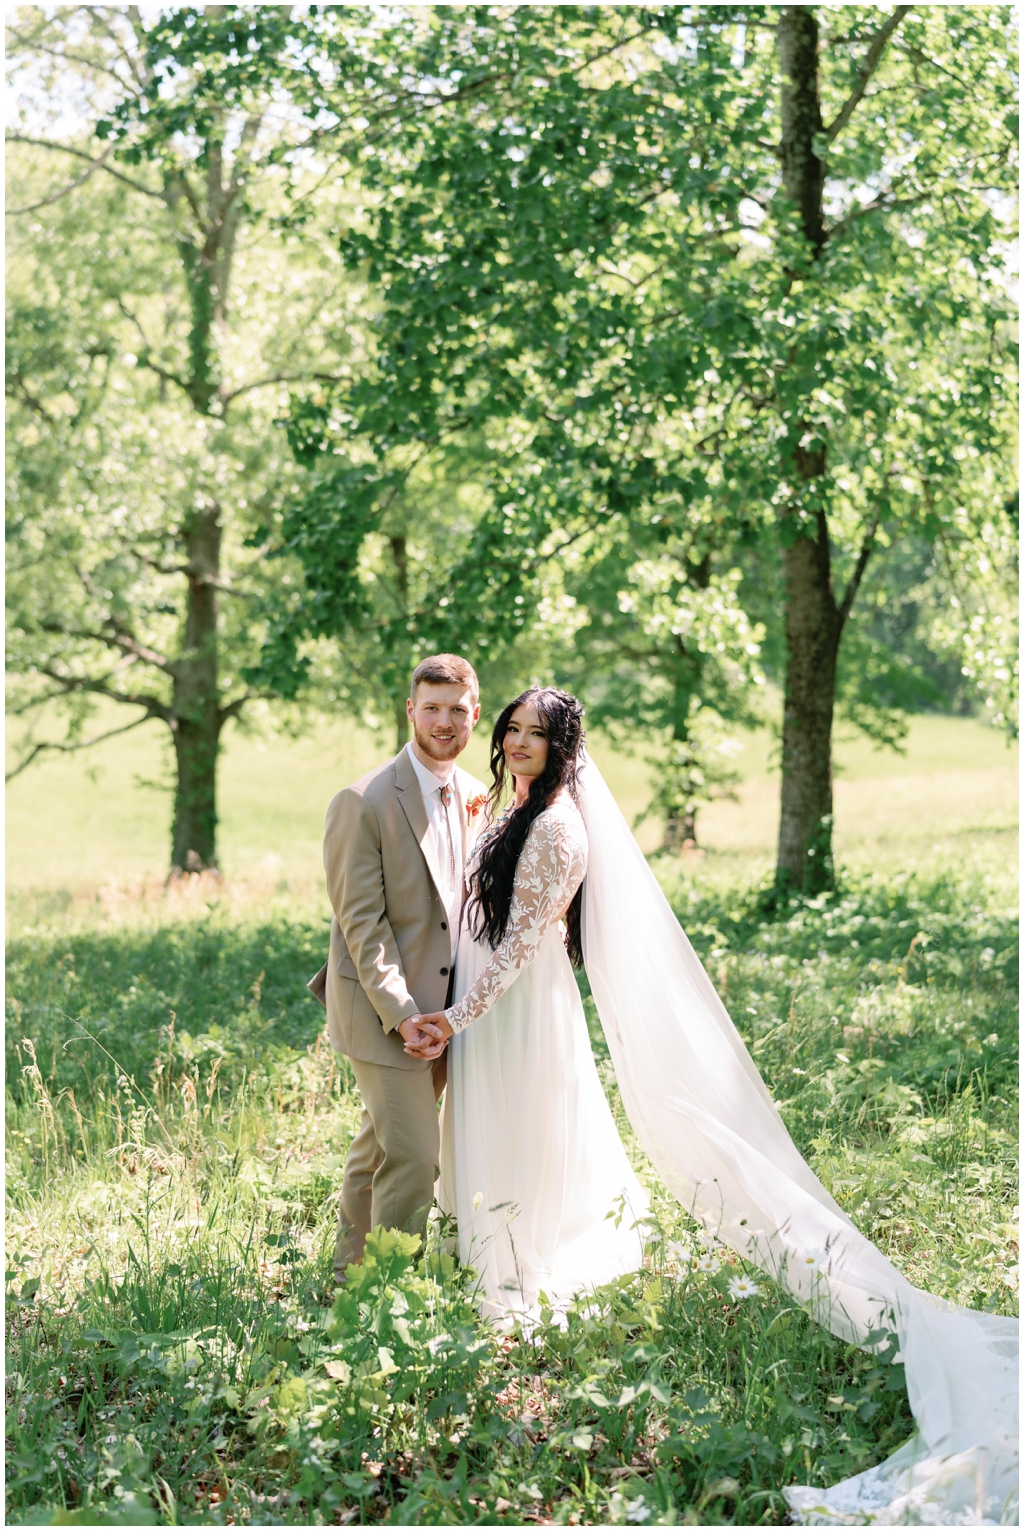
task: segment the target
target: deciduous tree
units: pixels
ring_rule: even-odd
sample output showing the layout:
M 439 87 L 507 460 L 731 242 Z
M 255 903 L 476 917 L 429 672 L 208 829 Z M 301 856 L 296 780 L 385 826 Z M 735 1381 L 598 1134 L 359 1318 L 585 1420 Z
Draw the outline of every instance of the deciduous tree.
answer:
M 990 472 L 1007 481 L 1012 399 L 1004 270 L 1016 129 L 1011 11 L 1002 7 L 697 7 L 529 7 L 443 12 L 424 40 L 421 69 L 448 92 L 445 109 L 411 119 L 401 149 L 366 150 L 360 174 L 378 197 L 369 223 L 344 233 L 343 252 L 382 292 L 373 369 L 320 413 L 320 449 L 381 466 L 376 486 L 394 485 L 405 456 L 451 448 L 462 435 L 484 441 L 499 463 L 469 557 L 453 567 L 450 632 L 494 629 L 496 612 L 536 602 L 542 569 L 611 526 L 662 527 L 695 569 L 706 555 L 722 578 L 738 537 L 781 568 L 786 657 L 778 882 L 813 890 L 831 879 L 831 741 L 842 638 L 867 570 L 909 535 L 952 540 L 991 519 Z M 373 469 L 362 473 L 363 504 L 375 496 Z
M 19 770 L 42 751 L 87 746 L 82 702 L 99 697 L 134 709 L 129 727 L 157 718 L 169 728 L 176 760 L 171 868 L 192 870 L 216 866 L 216 768 L 223 728 L 258 691 L 240 678 L 258 653 L 261 630 L 252 599 L 273 583 L 286 600 L 290 575 L 244 545 L 261 518 L 287 498 L 291 458 L 273 425 L 287 384 L 345 366 L 357 349 L 338 264 L 325 237 L 311 244 L 301 229 L 340 211 L 336 182 L 327 194 L 316 183 L 340 165 L 337 150 L 319 166 L 303 159 L 316 132 L 302 115 L 274 114 L 275 64 L 288 34 L 239 7 L 173 8 L 144 18 L 138 7 L 19 12 L 8 49 L 23 115 L 14 139 L 15 266 L 8 373 L 15 482 L 13 500 L 10 659 L 23 678 L 15 703 L 22 711 L 59 698 L 71 704 L 71 731 L 61 739 L 32 738 Z M 63 137 L 46 130 L 46 116 L 63 100 L 80 126 Z M 224 62 L 251 47 L 261 67 L 227 80 Z

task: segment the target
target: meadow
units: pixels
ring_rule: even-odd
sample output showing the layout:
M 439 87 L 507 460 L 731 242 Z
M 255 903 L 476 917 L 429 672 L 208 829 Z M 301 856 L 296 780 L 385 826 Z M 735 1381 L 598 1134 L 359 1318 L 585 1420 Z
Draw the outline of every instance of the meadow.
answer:
M 56 759 L 12 782 L 8 805 L 7 1252 L 8 1524 L 780 1524 L 788 1482 L 830 1483 L 886 1456 L 911 1430 L 901 1368 L 891 1353 L 867 1354 L 830 1337 L 767 1279 L 708 1244 L 663 1191 L 629 1135 L 591 1001 L 592 1035 L 610 1097 L 658 1215 L 646 1271 L 525 1332 L 501 1335 L 476 1320 L 470 1273 L 456 1267 L 437 1229 L 425 1251 L 382 1235 L 356 1282 L 336 1299 L 329 1280 L 336 1192 L 359 1105 L 347 1064 L 331 1054 L 304 981 L 323 961 L 329 919 L 318 870 L 322 811 L 332 792 L 388 752 L 386 741 L 331 724 L 304 739 L 231 737 L 221 777 L 224 874 L 163 889 L 167 805 L 150 786 L 163 770 L 160 742 L 144 730 L 87 761 Z M 764 916 L 757 894 L 770 867 L 777 793 L 767 736 L 746 736 L 738 801 L 712 804 L 698 822 L 702 850 L 653 862 L 672 903 L 707 964 L 804 1154 L 851 1217 L 918 1284 L 963 1304 L 1011 1313 L 1016 1304 L 1016 1088 L 1015 751 L 973 719 L 915 718 L 904 757 L 841 741 L 837 785 L 838 892 Z M 597 743 L 595 753 L 628 815 L 643 809 L 648 768 Z M 637 835 L 653 851 L 659 826 L 646 822 Z M 469 768 L 482 772 L 484 748 L 474 741 Z

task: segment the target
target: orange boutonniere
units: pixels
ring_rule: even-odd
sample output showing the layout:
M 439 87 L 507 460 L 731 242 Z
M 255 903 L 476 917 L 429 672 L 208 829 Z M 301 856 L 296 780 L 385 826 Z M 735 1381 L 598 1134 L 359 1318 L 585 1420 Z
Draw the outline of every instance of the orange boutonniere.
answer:
M 475 818 L 478 814 L 486 805 L 488 801 L 488 795 L 485 793 L 480 793 L 466 801 L 466 812 L 469 819 Z

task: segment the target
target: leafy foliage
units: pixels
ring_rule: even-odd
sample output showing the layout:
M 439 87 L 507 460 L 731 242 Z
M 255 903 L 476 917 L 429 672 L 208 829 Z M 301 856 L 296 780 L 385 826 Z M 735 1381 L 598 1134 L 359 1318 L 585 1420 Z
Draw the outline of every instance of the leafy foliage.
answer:
M 453 546 L 444 597 L 411 616 L 422 647 L 492 647 L 563 613 L 551 668 L 635 732 L 686 742 L 691 697 L 730 715 L 752 702 L 724 685 L 717 656 L 750 679 L 750 640 L 766 584 L 777 593 L 771 621 L 780 646 L 778 557 L 795 539 L 823 536 L 852 607 L 863 574 L 909 538 L 959 548 L 987 536 L 1010 481 L 1013 381 L 1004 268 L 1016 116 L 1008 10 L 914 11 L 883 23 L 876 8 L 850 6 L 821 15 L 826 217 L 819 251 L 810 250 L 780 173 L 780 67 L 769 9 L 754 7 L 432 11 L 419 40 L 419 73 L 443 85 L 441 110 L 408 116 L 393 143 L 367 145 L 359 172 L 371 195 L 366 218 L 341 234 L 343 256 L 381 292 L 373 368 L 312 407 L 306 397 L 293 404 L 293 429 L 345 464 L 374 466 L 380 504 L 426 457 L 450 463 L 462 446 L 487 502 L 469 546 Z M 851 629 L 838 698 L 846 715 L 878 738 L 898 739 L 900 708 L 930 697 L 926 682 L 865 628 Z M 709 578 L 725 583 L 737 567 L 747 574 L 739 599 L 749 618 L 708 650 L 685 616 Z M 1003 616 L 978 649 L 986 673 L 1007 669 Z M 299 510 L 293 547 L 316 585 L 322 527 L 307 539 Z M 803 478 L 794 465 L 800 454 L 822 454 L 823 472 Z
M 218 86 L 219 29 L 198 11 L 183 19 L 182 56 L 167 53 L 177 25 L 164 13 L 99 16 L 86 6 L 53 15 L 23 11 L 14 21 L 9 58 L 20 101 L 12 165 L 16 206 L 8 383 L 12 496 L 9 659 L 16 676 L 14 704 L 26 716 L 55 700 L 71 715 L 69 732 L 53 737 L 51 707 L 20 765 L 47 751 L 85 747 L 84 721 L 98 695 L 125 704 L 125 729 L 156 718 L 168 725 L 177 761 L 173 866 L 215 863 L 216 763 L 221 728 L 257 693 L 244 679 L 264 639 L 259 603 L 276 609 L 294 595 L 294 570 L 262 558 L 252 533 L 288 496 L 295 465 L 274 423 L 286 384 L 339 366 L 354 351 L 345 282 L 322 242 L 315 248 L 278 216 L 321 186 L 286 162 L 295 135 L 269 111 L 275 88 L 264 67 L 257 93 L 229 99 Z M 66 142 L 43 135 L 50 101 L 71 96 L 82 104 L 79 138 Z M 330 187 L 298 222 L 334 218 L 338 187 Z M 49 193 L 52 164 L 89 164 L 85 174 Z
M 15 665 L 19 708 L 59 690 L 72 721 L 61 747 L 82 745 L 89 698 L 102 689 L 174 722 L 197 708 L 172 696 L 187 616 L 182 577 L 193 520 L 220 518 L 231 600 L 217 598 L 218 708 L 239 709 L 252 691 L 321 698 L 404 733 L 404 678 L 426 649 L 467 648 L 503 689 L 543 675 L 583 691 L 593 717 L 657 746 L 676 823 L 723 784 L 721 742 L 759 707 L 760 669 L 783 681 L 781 549 L 824 512 L 842 581 L 868 556 L 866 594 L 879 610 L 886 548 L 940 546 L 919 663 L 874 620 L 847 624 L 839 708 L 877 738 L 898 739 L 901 708 L 936 702 L 935 647 L 971 673 L 998 718 L 1013 718 L 1012 541 L 1005 516 L 1012 383 L 1004 267 L 1013 103 L 1006 8 L 911 11 L 874 58 L 878 10 L 851 6 L 822 16 L 828 214 L 821 259 L 811 263 L 779 175 L 779 69 L 770 11 L 759 7 L 375 11 L 366 7 L 180 6 L 101 23 L 87 7 L 17 14 L 10 53 L 24 118 L 13 163 L 18 220 L 11 341 Z M 39 137 L 47 100 L 75 90 L 94 136 L 65 145 Z M 828 439 L 827 473 L 799 489 L 789 459 Z M 272 425 L 290 379 L 289 461 Z M 117 685 L 109 656 L 148 677 L 146 687 Z M 86 159 L 82 180 L 53 185 L 53 165 Z M 60 556 L 37 564 L 40 541 Z

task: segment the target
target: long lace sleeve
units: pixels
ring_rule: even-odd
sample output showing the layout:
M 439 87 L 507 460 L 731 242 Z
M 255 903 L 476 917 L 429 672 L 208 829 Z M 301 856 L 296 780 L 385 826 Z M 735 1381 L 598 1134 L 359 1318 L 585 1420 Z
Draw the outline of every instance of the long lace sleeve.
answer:
M 541 814 L 531 827 L 516 869 L 509 923 L 505 935 L 464 997 L 444 1013 L 454 1033 L 463 1030 L 487 1011 L 534 958 L 544 934 L 561 917 L 581 883 L 586 870 L 588 845 L 582 818 L 574 808 L 557 805 Z

